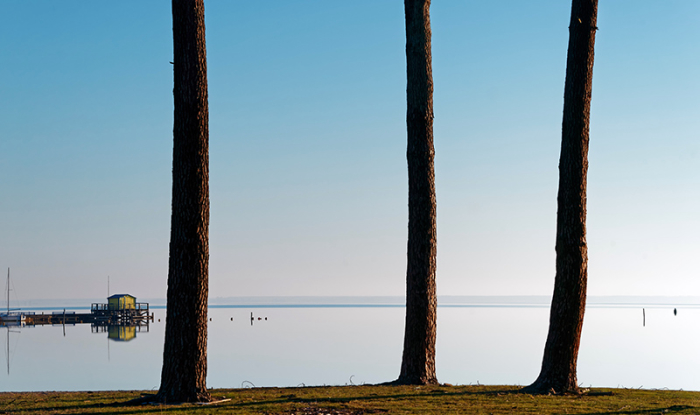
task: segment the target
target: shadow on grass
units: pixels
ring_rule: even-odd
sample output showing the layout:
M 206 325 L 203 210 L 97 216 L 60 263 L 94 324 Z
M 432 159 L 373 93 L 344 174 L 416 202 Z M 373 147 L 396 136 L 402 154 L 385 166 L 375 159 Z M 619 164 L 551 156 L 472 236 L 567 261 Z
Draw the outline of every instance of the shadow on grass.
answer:
M 343 404 L 353 402 L 364 402 L 413 399 L 411 400 L 440 397 L 454 397 L 474 395 L 493 395 L 498 396 L 508 394 L 519 394 L 517 390 L 466 391 L 460 391 L 450 392 L 440 388 L 424 391 L 426 392 L 406 393 L 393 393 L 361 395 L 322 398 L 320 397 L 300 397 L 294 394 L 287 394 L 274 399 L 250 401 L 251 402 L 235 402 L 227 404 L 225 408 L 241 408 L 272 405 L 297 404 L 312 404 L 316 405 L 331 404 Z M 376 412 L 376 410 L 369 409 L 365 409 L 366 413 Z M 379 385 L 367 385 L 367 387 L 375 387 Z M 354 386 L 361 389 L 364 386 Z
M 87 405 L 54 405 L 49 402 L 45 402 L 41 405 L 30 408 L 0 408 L 5 413 L 43 413 L 55 411 L 83 411 L 89 414 L 91 409 L 97 409 L 112 414 L 125 414 L 175 412 L 206 410 L 217 408 L 232 410 L 239 408 L 254 408 L 260 406 L 266 406 L 292 404 L 311 404 L 315 405 L 348 403 L 352 401 L 360 402 L 384 401 L 389 399 L 404 400 L 409 399 L 414 400 L 439 397 L 453 397 L 473 395 L 494 395 L 515 394 L 520 393 L 516 390 L 466 391 L 457 391 L 451 392 L 439 387 L 430 390 L 413 393 L 391 393 L 333 397 L 300 397 L 292 393 L 271 399 L 242 402 L 231 401 L 213 406 L 190 404 L 148 404 L 151 395 L 145 395 L 131 400 L 109 403 L 99 403 Z M 371 409 L 366 409 L 366 413 L 378 412 Z M 371 388 L 377 385 L 366 385 Z M 355 386 L 359 389 L 364 386 Z M 113 412 L 107 409 L 114 408 Z
M 11 408 L 9 406 L 17 401 L 17 399 L 0 406 L 0 413 L 4 414 L 21 413 L 57 413 L 61 412 L 80 413 L 93 413 L 98 412 L 112 414 L 161 413 L 165 411 L 170 412 L 181 412 L 183 411 L 192 412 L 204 409 L 212 409 L 212 406 L 182 403 L 178 404 L 148 404 L 150 398 L 156 395 L 145 395 L 138 398 L 125 401 L 109 402 L 104 402 L 88 404 L 75 404 L 61 405 L 61 401 L 52 401 L 49 399 L 40 402 L 40 405 L 35 405 L 30 408 L 23 407 Z
M 59 413 L 63 412 L 78 413 L 95 413 L 97 412 L 111 414 L 141 414 L 171 412 L 191 412 L 208 409 L 210 410 L 213 408 L 193 405 L 172 406 L 168 405 L 149 405 L 125 407 L 118 404 L 94 404 L 92 405 L 80 405 L 58 406 L 49 405 L 40 407 L 11 409 L 3 408 L 0 407 L 0 411 L 5 414 L 18 413 Z M 105 411 L 105 409 L 122 407 L 124 410 Z
M 697 409 L 697 407 L 688 405 L 675 405 L 665 408 L 661 408 L 629 410 L 608 411 L 600 412 L 581 412 L 580 415 L 620 415 L 653 414 L 662 414 L 678 412 L 682 412 L 688 410 L 692 410 Z

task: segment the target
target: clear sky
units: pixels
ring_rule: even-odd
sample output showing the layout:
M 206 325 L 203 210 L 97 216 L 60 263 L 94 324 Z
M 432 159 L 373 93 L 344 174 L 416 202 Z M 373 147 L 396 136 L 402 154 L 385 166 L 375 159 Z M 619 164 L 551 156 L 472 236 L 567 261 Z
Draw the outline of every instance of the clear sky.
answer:
M 405 69 L 403 4 L 399 1 L 268 1 L 208 0 L 206 6 L 210 107 L 210 296 L 285 295 L 403 295 L 405 288 L 407 220 L 407 177 L 405 155 Z M 11 268 L 17 295 L 22 298 L 88 298 L 105 296 L 108 274 L 112 292 L 129 292 L 141 298 L 165 296 L 169 234 L 172 142 L 172 47 L 170 3 L 164 0 L 111 2 L 35 0 L 3 3 L 0 31 L 0 269 Z M 549 295 L 553 289 L 556 204 L 563 90 L 570 7 L 569 0 L 443 0 L 432 5 L 436 167 L 438 211 L 438 294 L 443 295 Z M 698 0 L 601 0 L 594 71 L 588 196 L 589 295 L 700 295 L 700 9 Z

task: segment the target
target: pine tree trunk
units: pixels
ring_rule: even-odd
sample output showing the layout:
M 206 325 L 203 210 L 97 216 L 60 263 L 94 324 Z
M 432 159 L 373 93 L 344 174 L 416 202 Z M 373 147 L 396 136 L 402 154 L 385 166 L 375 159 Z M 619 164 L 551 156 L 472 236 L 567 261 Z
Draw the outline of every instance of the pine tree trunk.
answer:
M 208 401 L 210 397 L 206 389 L 207 357 L 208 258 L 209 197 L 208 178 L 208 102 L 204 12 L 203 0 L 172 0 L 174 48 L 174 130 L 172 206 L 167 302 L 166 328 L 161 383 L 157 397 L 158 401 L 173 402 Z
M 587 270 L 586 215 L 586 196 L 588 161 L 590 107 L 591 103 L 592 81 L 598 0 L 573 0 L 572 6 L 565 86 L 561 153 L 560 157 L 556 247 L 556 277 L 550 313 L 550 322 L 541 371 L 536 381 L 524 390 L 537 393 L 578 393 L 576 367 L 586 301 Z
M 430 0 L 405 0 L 407 75 L 407 133 L 408 137 L 407 156 L 409 180 L 409 224 L 408 229 L 406 316 L 404 345 L 400 377 L 394 382 L 400 384 L 437 384 L 435 370 L 435 352 L 437 313 L 436 284 L 436 256 L 437 250 L 433 131 L 433 109 L 432 96 L 433 90 L 431 58 Z

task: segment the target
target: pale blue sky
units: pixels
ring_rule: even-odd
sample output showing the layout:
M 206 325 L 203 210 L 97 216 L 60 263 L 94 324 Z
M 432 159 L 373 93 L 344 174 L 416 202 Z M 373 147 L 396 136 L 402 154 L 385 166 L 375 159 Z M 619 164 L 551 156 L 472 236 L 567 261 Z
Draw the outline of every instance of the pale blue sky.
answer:
M 403 4 L 399 1 L 265 1 L 206 1 L 210 104 L 211 197 L 210 296 L 275 295 L 400 295 L 404 292 L 407 213 L 407 186 L 405 152 L 405 69 Z M 169 232 L 172 135 L 172 38 L 169 1 L 65 2 L 4 2 L 0 23 L 0 265 L 11 268 L 20 298 L 81 298 L 104 296 L 109 274 L 112 292 L 129 292 L 141 298 L 165 296 Z M 570 1 L 456 1 L 435 1 L 432 8 L 436 165 L 438 210 L 438 293 L 443 295 L 550 294 L 553 286 L 557 172 Z M 700 295 L 700 141 L 700 3 L 695 0 L 601 0 L 594 72 L 588 203 L 589 293 L 595 295 Z

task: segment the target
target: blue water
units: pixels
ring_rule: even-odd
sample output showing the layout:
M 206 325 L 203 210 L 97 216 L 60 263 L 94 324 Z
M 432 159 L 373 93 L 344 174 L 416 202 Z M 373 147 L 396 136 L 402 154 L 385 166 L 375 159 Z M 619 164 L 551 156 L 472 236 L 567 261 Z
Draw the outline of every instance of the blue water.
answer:
M 403 336 L 404 308 L 397 304 L 359 304 L 213 305 L 209 309 L 208 387 L 221 387 L 341 385 L 384 382 L 395 379 L 399 371 Z M 700 390 L 700 309 L 691 304 L 685 306 L 657 304 L 646 308 L 646 326 L 642 326 L 642 307 L 635 304 L 593 304 L 587 308 L 579 359 L 578 381 L 584 386 L 638 387 Z M 6 350 L 9 335 L 9 367 L 0 368 L 0 391 L 78 390 L 155 390 L 159 386 L 164 330 L 165 310 L 154 306 L 155 320 L 147 331 L 138 332 L 133 340 L 122 342 L 109 340 L 106 333 L 92 333 L 89 325 L 66 326 L 49 326 L 14 329 L 1 328 L 0 335 Z M 455 384 L 528 384 L 538 375 L 546 335 L 549 309 L 545 304 L 455 304 L 438 307 L 437 375 L 440 381 Z M 251 311 L 255 319 L 251 325 Z

